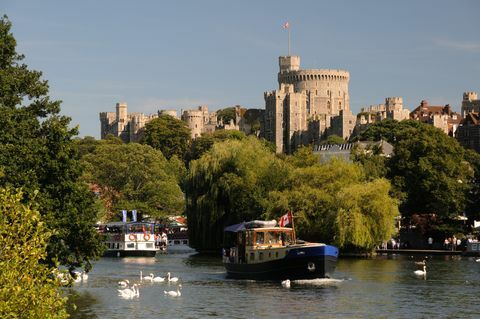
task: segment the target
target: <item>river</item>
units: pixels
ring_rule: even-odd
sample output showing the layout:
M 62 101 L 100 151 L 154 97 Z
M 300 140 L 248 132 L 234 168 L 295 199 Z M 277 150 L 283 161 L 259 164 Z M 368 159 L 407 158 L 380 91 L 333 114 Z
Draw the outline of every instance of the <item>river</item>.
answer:
M 414 271 L 418 268 L 411 256 L 382 256 L 371 259 L 339 259 L 334 279 L 322 279 L 291 283 L 291 289 L 283 288 L 279 282 L 263 282 L 226 279 L 224 269 L 219 258 L 184 254 L 167 254 L 149 258 L 103 258 L 96 262 L 86 281 L 66 290 L 70 305 L 75 304 L 77 310 L 70 309 L 72 318 L 249 318 L 441 318 L 480 318 L 480 303 L 478 299 L 480 288 L 480 263 L 473 258 L 454 256 L 439 256 L 427 259 L 427 277 L 414 276 Z M 182 295 L 176 298 L 164 295 L 164 291 L 175 290 L 177 284 L 159 283 L 140 283 L 140 270 L 145 275 L 151 273 L 164 277 L 168 271 L 180 278 Z M 140 297 L 126 300 L 118 296 L 117 282 L 124 279 L 139 283 Z

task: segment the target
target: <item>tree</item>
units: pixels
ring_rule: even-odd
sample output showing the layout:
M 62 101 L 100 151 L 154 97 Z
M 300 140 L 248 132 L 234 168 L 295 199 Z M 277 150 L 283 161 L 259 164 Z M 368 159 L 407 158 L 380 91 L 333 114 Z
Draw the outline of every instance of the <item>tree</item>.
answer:
M 326 140 L 323 141 L 319 144 L 336 145 L 345 144 L 345 140 L 341 137 L 337 135 L 333 134 L 334 135 L 329 135 Z
M 437 213 L 441 219 L 451 218 L 464 212 L 466 200 L 466 194 L 469 188 L 469 182 L 472 174 L 464 158 L 464 150 L 454 138 L 448 136 L 440 130 L 430 125 L 420 123 L 418 126 L 406 125 L 395 130 L 395 136 L 396 140 L 394 144 L 395 149 L 394 156 L 388 161 L 389 171 L 388 176 L 397 189 L 406 196 L 400 207 L 403 214 L 409 216 L 415 213 Z
M 195 139 L 192 144 L 192 148 L 190 154 L 190 160 L 194 160 L 199 158 L 212 147 L 214 143 L 224 141 L 228 139 L 241 140 L 247 136 L 243 132 L 234 130 L 217 130 L 212 133 L 206 133 Z
M 161 152 L 149 146 L 136 143 L 123 144 L 109 143 L 104 143 L 96 147 L 94 152 L 86 155 L 82 158 L 82 162 L 85 166 L 85 173 L 83 177 L 86 182 L 97 185 L 100 189 L 100 196 L 105 205 L 108 214 L 101 219 L 108 221 L 112 220 L 118 212 L 123 209 L 131 210 L 135 209 L 144 214 L 157 218 L 167 215 L 183 213 L 184 205 L 184 196 L 178 184 L 181 173 L 178 167 L 178 163 L 167 161 Z
M 46 259 L 47 252 L 46 248 L 51 234 L 44 222 L 38 210 L 34 209 L 28 204 L 20 203 L 24 200 L 22 192 L 1 188 L 0 193 L 0 245 L 1 249 L 0 260 L 0 311 L 0 318 L 68 318 L 65 308 L 66 300 L 59 295 L 59 280 L 52 276 L 52 268 L 48 265 L 39 261 Z
M 0 172 L 0 187 L 10 186 L 23 189 L 26 203 L 34 198 L 39 205 L 38 209 L 52 234 L 49 238 L 46 261 L 52 264 L 59 262 L 72 268 L 82 266 L 89 270 L 90 260 L 101 256 L 103 246 L 98 235 L 92 226 L 96 220 L 96 212 L 93 206 L 93 197 L 86 185 L 78 181 L 81 171 L 71 139 L 77 134 L 77 128 L 69 128 L 70 118 L 60 115 L 60 101 L 51 101 L 48 95 L 48 82 L 41 79 L 42 72 L 28 70 L 27 65 L 21 63 L 24 57 L 16 52 L 16 40 L 10 32 L 11 24 L 5 15 L 0 21 Z
M 186 159 L 191 143 L 191 132 L 186 123 L 169 115 L 164 114 L 152 120 L 145 125 L 145 130 L 141 142 L 142 144 L 146 144 L 162 152 L 164 156 L 168 159 L 175 155 L 179 158 Z
M 396 201 L 389 196 L 390 184 L 386 179 L 376 179 L 368 182 L 364 173 L 360 166 L 337 160 L 334 160 L 326 164 L 317 164 L 309 166 L 302 166 L 295 168 L 286 182 L 287 188 L 270 192 L 266 204 L 267 218 L 277 218 L 289 210 L 294 213 L 297 232 L 302 239 L 331 243 L 335 244 L 343 250 L 358 251 L 370 251 L 378 244 L 390 238 L 394 230 L 394 219 L 398 214 L 398 207 Z
M 222 120 L 224 124 L 228 124 L 232 119 L 235 123 L 236 119 L 235 107 L 229 107 L 227 108 L 221 109 L 217 111 L 217 117 L 218 121 Z
M 224 235 L 223 230 L 225 226 L 247 220 L 260 218 L 264 210 L 265 202 L 268 192 L 274 189 L 281 189 L 287 178 L 288 170 L 284 162 L 280 160 L 260 141 L 254 137 L 239 140 L 227 140 L 217 143 L 199 159 L 191 162 L 186 184 L 187 213 L 190 242 L 193 247 L 200 251 L 218 251 L 221 247 Z

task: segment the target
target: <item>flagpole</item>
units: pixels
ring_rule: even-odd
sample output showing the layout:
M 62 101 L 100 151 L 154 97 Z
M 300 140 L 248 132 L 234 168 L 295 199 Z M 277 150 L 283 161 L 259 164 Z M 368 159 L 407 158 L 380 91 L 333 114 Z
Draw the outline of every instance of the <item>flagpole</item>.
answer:
M 290 32 L 291 34 L 290 29 L 290 24 L 288 27 L 288 56 L 292 55 L 291 54 L 290 45 Z
M 291 217 L 292 223 L 292 231 L 293 239 L 293 243 L 296 244 L 296 235 L 294 223 L 294 218 L 293 213 L 290 212 L 292 219 Z

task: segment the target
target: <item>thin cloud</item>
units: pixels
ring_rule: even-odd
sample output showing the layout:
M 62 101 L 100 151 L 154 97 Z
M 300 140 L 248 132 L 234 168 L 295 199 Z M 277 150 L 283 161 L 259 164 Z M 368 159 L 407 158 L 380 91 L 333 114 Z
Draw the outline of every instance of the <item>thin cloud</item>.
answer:
M 443 39 L 435 39 L 434 42 L 437 46 L 439 46 L 459 51 L 470 52 L 480 52 L 480 42 L 472 42 L 474 41 L 466 42 L 462 42 L 454 41 Z

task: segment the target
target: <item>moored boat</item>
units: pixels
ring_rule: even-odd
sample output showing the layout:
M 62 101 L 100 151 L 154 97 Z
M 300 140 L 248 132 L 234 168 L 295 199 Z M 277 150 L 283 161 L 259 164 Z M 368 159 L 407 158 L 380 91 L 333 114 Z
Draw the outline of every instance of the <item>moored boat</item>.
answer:
M 227 227 L 224 231 L 235 233 L 235 246 L 223 251 L 223 262 L 227 272 L 227 276 L 231 278 L 263 280 L 269 280 L 330 278 L 334 272 L 339 252 L 337 247 L 320 243 L 313 243 L 296 240 L 294 228 L 276 226 L 276 220 L 271 221 L 255 221 L 237 224 Z
M 124 257 L 125 256 L 135 256 L 154 257 L 159 249 L 159 247 L 155 245 L 154 224 L 145 222 L 111 222 L 103 225 L 99 225 L 99 230 L 105 237 L 104 241 L 106 246 L 106 250 L 104 256 Z

